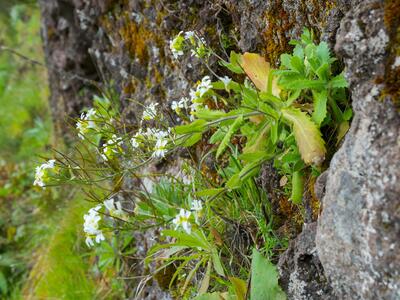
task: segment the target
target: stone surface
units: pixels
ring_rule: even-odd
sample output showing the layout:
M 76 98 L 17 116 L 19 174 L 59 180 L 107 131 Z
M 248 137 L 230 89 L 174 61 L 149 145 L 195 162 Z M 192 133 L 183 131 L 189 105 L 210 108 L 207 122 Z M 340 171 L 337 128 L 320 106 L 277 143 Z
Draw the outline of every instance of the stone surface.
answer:
M 333 157 L 327 176 L 322 214 L 319 218 L 316 243 L 320 259 L 336 293 L 340 299 L 400 299 L 400 254 L 399 250 L 400 234 L 400 208 L 399 204 L 400 186 L 399 182 L 400 174 L 400 118 L 389 96 L 382 95 L 383 85 L 374 83 L 384 74 L 389 39 L 384 23 L 384 11 L 383 1 L 372 1 L 368 0 L 350 10 L 342 22 L 337 38 L 336 51 L 343 57 L 346 67 L 346 75 L 351 85 L 354 113 L 354 118 L 349 132 L 342 147 Z
M 280 275 L 279 283 L 286 292 L 289 299 L 304 300 L 309 300 L 322 299 L 327 300 L 332 299 L 338 299 L 334 294 L 330 285 L 324 274 L 324 270 L 318 257 L 315 242 L 317 223 L 305 224 L 303 230 L 296 239 L 291 241 L 288 248 L 283 255 L 279 258 L 278 268 Z

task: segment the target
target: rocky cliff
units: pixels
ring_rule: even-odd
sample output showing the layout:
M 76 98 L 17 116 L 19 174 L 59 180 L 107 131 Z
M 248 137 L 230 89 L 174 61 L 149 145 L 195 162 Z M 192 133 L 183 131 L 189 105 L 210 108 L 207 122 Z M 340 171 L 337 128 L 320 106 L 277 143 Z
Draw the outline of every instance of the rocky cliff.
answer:
M 259 52 L 274 65 L 278 64 L 279 54 L 290 50 L 289 40 L 298 36 L 304 26 L 312 28 L 318 37 L 326 41 L 343 61 L 352 96 L 354 115 L 350 130 L 340 150 L 334 155 L 329 170 L 318 179 L 316 191 L 324 207 L 317 223 L 304 225 L 304 232 L 294 240 L 280 262 L 281 283 L 290 299 L 400 299 L 400 254 L 398 250 L 400 233 L 400 213 L 399 200 L 400 152 L 398 103 L 400 94 L 400 2 L 396 0 L 352 0 L 269 0 L 223 1 L 182 0 L 174 1 L 148 0 L 57 0 L 51 1 L 41 0 L 42 28 L 51 88 L 51 104 L 59 133 L 68 134 L 64 121 L 70 117 L 76 117 L 82 107 L 89 105 L 92 95 L 101 91 L 109 94 L 119 102 L 125 122 L 136 125 L 137 103 L 155 101 L 167 108 L 171 102 L 188 94 L 190 83 L 199 79 L 207 73 L 203 66 L 189 56 L 184 56 L 178 65 L 173 59 L 169 47 L 169 40 L 180 31 L 196 30 L 202 33 L 210 45 L 217 49 Z M 215 61 L 211 68 L 223 72 Z

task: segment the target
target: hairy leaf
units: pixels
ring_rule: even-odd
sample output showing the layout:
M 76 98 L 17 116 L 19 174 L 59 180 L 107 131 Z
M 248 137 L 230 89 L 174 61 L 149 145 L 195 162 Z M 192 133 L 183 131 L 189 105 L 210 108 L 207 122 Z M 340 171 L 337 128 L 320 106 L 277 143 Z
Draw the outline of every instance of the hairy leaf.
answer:
M 282 113 L 283 117 L 293 125 L 293 130 L 294 134 L 301 156 L 303 160 L 306 164 L 314 164 L 318 165 L 321 164 L 325 157 L 326 151 L 324 140 L 322 139 L 320 131 L 307 114 L 298 109 L 290 108 L 282 109 Z

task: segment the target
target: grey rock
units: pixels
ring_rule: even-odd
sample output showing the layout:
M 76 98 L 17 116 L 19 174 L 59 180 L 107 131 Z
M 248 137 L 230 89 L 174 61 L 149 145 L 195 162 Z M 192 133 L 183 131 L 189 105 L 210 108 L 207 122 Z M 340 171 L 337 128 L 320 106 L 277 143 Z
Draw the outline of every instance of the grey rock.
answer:
M 331 300 L 338 299 L 334 294 L 331 286 L 324 274 L 324 270 L 318 257 L 315 243 L 315 239 L 317 224 L 315 223 L 305 224 L 303 230 L 296 239 L 291 241 L 288 248 L 280 257 L 278 264 L 278 268 L 280 276 L 279 282 L 281 286 L 285 291 L 289 299 L 302 300 L 314 300 L 318 299 Z
M 400 186 L 398 182 L 400 177 L 400 118 L 390 98 L 380 95 L 383 87 L 374 82 L 385 70 L 385 60 L 389 39 L 383 21 L 383 1 L 367 0 L 350 10 L 342 22 L 337 38 L 336 51 L 343 57 L 346 67 L 346 76 L 350 83 L 353 101 L 354 117 L 350 130 L 341 149 L 334 155 L 328 172 L 322 214 L 319 219 L 316 242 L 318 253 L 326 274 L 331 281 L 336 294 L 342 299 L 400 299 L 400 213 L 399 204 Z

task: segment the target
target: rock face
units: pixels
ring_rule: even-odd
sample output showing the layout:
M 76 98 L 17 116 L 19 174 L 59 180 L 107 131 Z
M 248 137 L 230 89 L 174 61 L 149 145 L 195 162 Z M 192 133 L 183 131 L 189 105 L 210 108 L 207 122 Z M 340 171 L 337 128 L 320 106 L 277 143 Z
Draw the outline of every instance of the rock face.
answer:
M 334 294 L 331 286 L 324 274 L 324 269 L 318 257 L 315 241 L 317 222 L 309 224 L 305 224 L 302 232 L 297 238 L 291 241 L 287 250 L 279 259 L 278 267 L 280 275 L 279 283 L 286 292 L 289 299 L 304 300 L 325 299 L 323 300 L 338 299 Z
M 384 77 L 386 72 L 391 72 L 396 66 L 388 64 L 388 48 L 395 46 L 389 43 L 389 29 L 384 25 L 385 15 L 383 1 L 364 1 L 349 12 L 343 20 L 337 37 L 336 52 L 343 57 L 346 67 L 346 73 L 351 86 L 353 105 L 355 115 L 350 130 L 342 147 L 333 158 L 327 175 L 326 192 L 323 201 L 323 211 L 318 221 L 317 237 L 316 241 L 319 257 L 327 275 L 331 279 L 334 290 L 340 299 L 400 299 L 400 204 L 399 200 L 400 190 L 400 119 L 390 96 L 384 94 L 385 84 L 377 84 L 380 77 Z
M 231 50 L 260 52 L 273 64 L 277 65 L 280 54 L 290 50 L 289 40 L 298 36 L 304 26 L 311 28 L 332 46 L 344 61 L 352 95 L 355 116 L 343 146 L 333 159 L 329 170 L 325 173 L 326 185 L 318 188 L 319 194 L 324 194 L 322 214 L 318 221 L 316 245 L 314 243 L 315 225 L 308 225 L 283 256 L 280 263 L 281 282 L 291 299 L 400 299 L 400 254 L 398 250 L 400 233 L 399 181 L 400 173 L 400 119 L 392 100 L 400 95 L 400 44 L 398 32 L 400 8 L 399 0 L 218 0 L 214 1 L 192 0 L 40 0 L 42 15 L 42 29 L 51 90 L 51 105 L 59 133 L 64 134 L 70 131 L 65 125 L 65 119 L 78 116 L 82 108 L 90 105 L 93 94 L 104 93 L 119 103 L 124 121 L 135 126 L 142 109 L 137 103 L 157 102 L 166 110 L 171 102 L 187 95 L 194 82 L 209 73 L 203 65 L 188 55 L 174 61 L 169 48 L 169 40 L 181 31 L 197 30 L 222 57 L 227 57 Z M 211 60 L 211 67 L 221 76 L 225 75 L 216 62 Z M 145 299 L 168 297 L 155 291 Z

